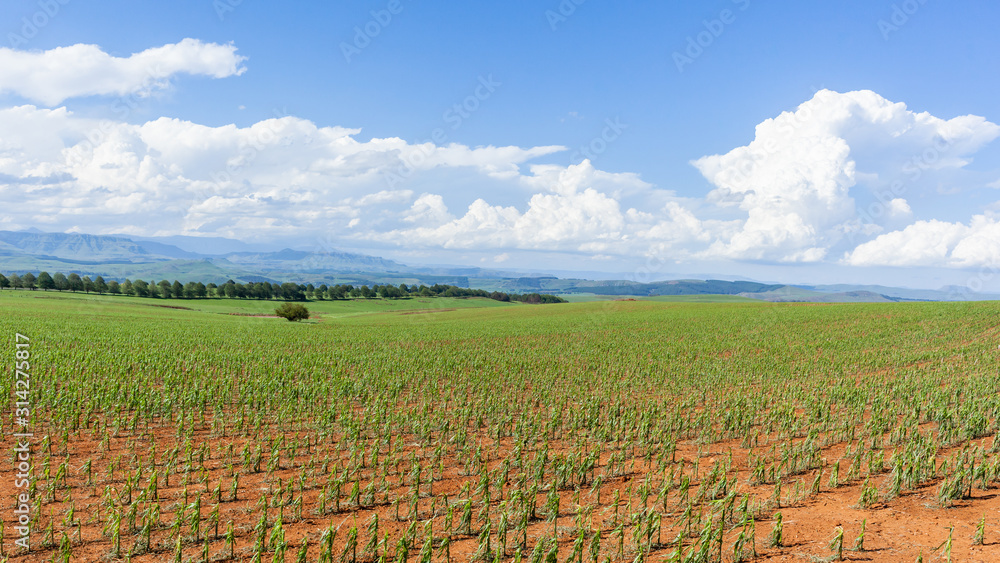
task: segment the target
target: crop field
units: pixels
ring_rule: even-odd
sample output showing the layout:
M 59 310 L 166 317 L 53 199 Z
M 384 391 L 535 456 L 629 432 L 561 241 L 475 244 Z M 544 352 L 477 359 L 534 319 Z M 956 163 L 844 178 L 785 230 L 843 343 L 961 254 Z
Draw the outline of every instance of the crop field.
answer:
M 320 316 L 299 324 L 265 316 L 274 302 L 156 300 L 0 291 L 4 460 L 0 464 L 0 504 L 3 508 L 2 555 L 10 561 L 509 562 L 916 561 L 1000 561 L 1000 368 L 1000 303 L 772 304 L 751 302 L 609 301 L 532 306 L 479 299 L 444 299 L 307 303 Z M 19 431 L 30 437 L 31 493 L 25 504 L 17 496 Z M 27 504 L 30 552 L 16 545 L 19 505 Z M 18 425 L 18 401 L 31 410 L 27 425 Z M 16 361 L 29 361 L 24 378 L 15 374 Z

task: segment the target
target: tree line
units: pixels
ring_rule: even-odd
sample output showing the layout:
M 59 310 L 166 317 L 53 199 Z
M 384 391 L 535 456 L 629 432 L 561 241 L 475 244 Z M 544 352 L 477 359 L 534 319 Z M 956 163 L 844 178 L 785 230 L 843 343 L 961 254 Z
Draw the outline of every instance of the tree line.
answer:
M 156 298 L 188 299 L 209 298 L 225 298 L 296 301 L 313 300 L 340 300 L 356 298 L 371 299 L 375 298 L 394 299 L 417 297 L 484 297 L 505 302 L 513 301 L 533 304 L 566 302 L 557 296 L 537 293 L 520 294 L 464 288 L 437 283 L 431 286 L 413 284 L 360 286 L 345 284 L 315 286 L 311 284 L 256 282 L 240 283 L 230 280 L 220 285 L 214 283 L 167 281 L 125 280 L 121 282 L 114 280 L 106 281 L 101 275 L 93 278 L 72 273 L 68 275 L 58 272 L 53 275 L 43 271 L 36 276 L 32 273 L 4 275 L 0 272 L 0 289 L 50 290 Z

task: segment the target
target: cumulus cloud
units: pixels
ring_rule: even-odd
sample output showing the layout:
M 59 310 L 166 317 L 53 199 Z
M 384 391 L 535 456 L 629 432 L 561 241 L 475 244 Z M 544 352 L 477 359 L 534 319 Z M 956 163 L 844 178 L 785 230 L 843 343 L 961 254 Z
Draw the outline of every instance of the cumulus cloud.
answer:
M 16 186 L 19 190 L 0 190 L 0 201 L 31 200 L 30 224 L 52 225 L 61 230 L 77 225 L 95 232 L 120 232 L 127 227 L 134 234 L 211 234 L 252 240 L 353 228 L 359 237 L 409 224 L 436 224 L 450 219 L 441 195 L 427 193 L 414 201 L 415 192 L 405 186 L 393 187 L 392 175 L 408 165 L 404 156 L 420 149 L 432 164 L 408 172 L 402 183 L 411 183 L 433 169 L 442 170 L 447 184 L 448 173 L 490 177 L 497 171 L 513 171 L 515 178 L 502 180 L 517 185 L 516 175 L 526 161 L 554 150 L 547 147 L 469 147 L 452 144 L 446 147 L 415 145 L 396 138 L 357 139 L 360 129 L 321 127 L 308 120 L 285 115 L 243 127 L 232 125 L 213 127 L 167 117 L 139 124 L 81 118 L 64 108 L 48 109 L 27 105 L 0 110 L 0 185 Z M 15 228 L 22 223 L 6 222 L 0 228 Z
M 423 223 L 419 227 L 396 230 L 379 235 L 385 241 L 401 240 L 425 246 L 462 249 L 495 248 L 569 251 L 586 253 L 643 254 L 674 249 L 679 257 L 688 252 L 680 247 L 683 243 L 705 239 L 706 231 L 699 220 L 675 200 L 651 213 L 632 208 L 624 209 L 613 193 L 652 188 L 632 173 L 615 174 L 597 170 L 588 159 L 579 164 L 566 167 L 547 165 L 531 166 L 532 174 L 520 177 L 520 183 L 544 191 L 531 196 L 523 211 L 513 206 L 492 205 L 481 197 L 473 201 L 459 218 L 451 216 L 440 196 L 425 194 L 413 205 L 407 220 Z
M 845 255 L 843 262 L 850 265 L 863 266 L 910 266 L 963 267 L 1000 266 L 1000 222 L 995 215 L 975 215 L 968 224 L 935 220 L 918 221 L 900 230 L 884 234 L 859 246 Z
M 870 189 L 888 190 L 887 183 L 905 173 L 911 185 L 893 184 L 894 193 L 915 189 L 913 184 L 929 171 L 961 167 L 969 163 L 969 155 L 1000 135 L 1000 127 L 978 116 L 965 116 L 944 120 L 925 113 L 914 113 L 901 103 L 893 103 L 871 91 L 840 93 L 823 90 L 792 112 L 787 112 L 758 124 L 753 142 L 722 155 L 705 156 L 691 163 L 715 186 L 707 200 L 723 207 L 736 207 L 747 214 L 741 228 L 729 237 L 720 237 L 700 256 L 797 262 L 812 262 L 826 259 L 829 250 L 851 233 L 871 231 L 871 224 L 861 224 L 856 217 L 855 195 L 861 177 Z M 910 213 L 905 199 L 896 197 L 891 202 L 888 215 L 896 217 Z
M 64 228 L 83 226 L 95 232 L 129 232 L 142 235 L 175 234 L 210 234 L 250 240 L 315 233 L 410 247 L 465 249 L 533 249 L 623 255 L 669 251 L 684 255 L 686 242 L 707 242 L 711 229 L 665 190 L 657 190 L 633 173 L 610 173 L 597 169 L 588 161 L 573 166 L 525 165 L 559 147 L 469 147 L 461 145 L 410 144 L 399 138 L 356 139 L 361 130 L 320 126 L 298 117 L 282 116 L 239 128 L 233 125 L 213 127 L 166 117 L 140 124 L 94 120 L 78 117 L 68 110 L 21 106 L 0 111 L 0 183 L 19 186 L 20 197 L 31 199 L 32 220 Z M 472 202 L 455 209 L 455 185 L 488 179 L 505 192 L 524 194 L 523 205 L 500 205 L 480 188 Z M 621 201 L 638 193 L 637 206 L 625 206 Z M 423 155 L 416 164 L 410 157 Z
M 23 210 L 20 215 L 0 215 L 0 229 L 34 226 L 54 230 L 145 235 L 217 235 L 252 241 L 316 237 L 352 244 L 392 246 L 428 253 L 450 248 L 465 256 L 477 251 L 496 264 L 525 250 L 610 259 L 644 257 L 691 261 L 712 259 L 842 263 L 852 265 L 936 265 L 967 267 L 989 263 L 1000 254 L 998 215 L 977 215 L 966 223 L 941 221 L 925 216 L 928 198 L 935 197 L 943 174 L 961 170 L 980 147 L 1000 135 L 1000 128 L 980 117 L 966 116 L 945 120 L 892 103 L 873 92 L 820 92 L 800 107 L 758 124 L 754 141 L 723 154 L 706 156 L 692 163 L 712 185 L 704 198 L 682 198 L 631 173 L 601 171 L 588 160 L 571 166 L 537 162 L 565 147 L 469 146 L 458 144 L 411 143 L 395 137 L 361 140 L 361 129 L 318 125 L 306 119 L 282 115 L 246 126 L 209 126 L 168 117 L 137 124 L 81 117 L 66 109 L 29 105 L 0 109 L 0 207 Z
M 180 74 L 199 75 L 220 78 L 242 74 L 246 69 L 242 64 L 247 58 L 236 54 L 236 46 L 207 43 L 189 38 L 176 43 L 148 49 L 127 57 L 115 57 L 105 52 L 97 45 L 80 44 L 43 51 L 26 51 L 0 47 L 0 92 L 13 93 L 33 102 L 54 106 L 70 98 L 97 95 L 126 95 L 146 93 L 167 87 L 171 77 Z
M 912 214 L 912 210 L 907 201 L 902 198 L 895 198 L 889 201 L 887 212 L 890 217 L 905 217 Z
M 449 213 L 441 195 L 424 193 L 413 203 L 410 210 L 404 216 L 404 220 L 408 222 L 423 224 L 431 224 L 435 225 L 447 222 L 453 220 L 453 216 Z

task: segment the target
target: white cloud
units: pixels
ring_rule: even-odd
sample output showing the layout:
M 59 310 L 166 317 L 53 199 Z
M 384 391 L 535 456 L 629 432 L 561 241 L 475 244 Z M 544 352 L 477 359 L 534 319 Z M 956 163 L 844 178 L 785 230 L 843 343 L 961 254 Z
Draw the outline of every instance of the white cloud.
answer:
M 531 167 L 532 175 L 519 177 L 521 184 L 543 192 L 529 197 L 523 212 L 514 206 L 492 205 L 481 197 L 471 203 L 462 217 L 454 217 L 448 212 L 440 195 L 424 194 L 411 208 L 408 220 L 421 223 L 420 227 L 395 230 L 375 236 L 386 241 L 403 241 L 424 246 L 463 249 L 495 248 L 544 250 L 625 255 L 674 251 L 679 257 L 688 253 L 680 247 L 685 243 L 709 240 L 703 223 L 676 201 L 668 201 L 662 208 L 644 212 L 634 208 L 622 209 L 617 194 L 652 189 L 634 174 L 615 174 L 598 170 L 586 159 L 581 164 L 568 166 L 536 165 Z
M 959 267 L 1000 266 L 1000 222 L 995 215 L 975 215 L 969 224 L 947 222 L 936 220 L 918 221 L 901 230 L 884 234 L 858 247 L 845 255 L 843 262 L 854 266 L 912 266 Z
M 347 199 L 343 202 L 349 205 L 353 203 L 358 206 L 364 206 L 381 205 L 389 203 L 404 203 L 409 201 L 412 197 L 413 192 L 409 190 L 382 190 L 378 192 L 366 195 L 356 200 Z
M 707 199 L 722 207 L 737 207 L 747 214 L 741 229 L 727 237 L 720 237 L 701 256 L 708 258 L 750 259 L 795 262 L 821 261 L 850 232 L 870 232 L 870 225 L 860 224 L 856 217 L 854 192 L 861 177 L 872 188 L 904 173 L 912 185 L 931 170 L 963 167 L 969 161 L 967 156 L 1000 135 L 1000 127 L 979 117 L 966 116 L 945 120 L 923 113 L 912 113 L 903 103 L 893 103 L 870 91 L 839 93 L 823 90 L 792 112 L 787 112 L 758 124 L 754 141 L 723 155 L 707 156 L 692 162 L 715 187 Z M 888 215 L 896 218 L 911 212 L 904 198 L 893 198 Z M 893 184 L 897 195 L 909 188 Z
M 236 46 L 207 43 L 188 38 L 176 43 L 148 49 L 125 58 L 109 55 L 96 45 L 80 44 L 43 51 L 25 51 L 0 47 L 0 92 L 13 93 L 32 101 L 54 106 L 69 98 L 96 95 L 119 95 L 142 94 L 167 87 L 171 77 L 180 74 L 200 75 L 219 78 L 242 74 L 246 70 L 242 63 L 247 58 L 236 54 Z
M 265 120 L 244 128 L 231 125 L 212 127 L 177 119 L 163 118 L 140 124 L 81 118 L 64 108 L 50 109 L 22 106 L 0 110 L 0 184 L 18 186 L 19 190 L 0 190 L 0 203 L 30 200 L 33 223 L 88 228 L 93 232 L 115 232 L 140 225 L 141 234 L 211 234 L 252 240 L 272 238 L 277 233 L 298 234 L 351 228 L 350 236 L 363 237 L 408 225 L 438 224 L 452 219 L 440 194 L 426 193 L 413 203 L 414 191 L 405 187 L 391 188 L 387 175 L 405 165 L 401 155 L 423 149 L 433 164 L 408 173 L 402 183 L 417 182 L 433 168 L 444 181 L 472 173 L 474 178 L 493 177 L 498 170 L 515 176 L 498 180 L 515 186 L 522 163 L 554 149 L 550 147 L 469 147 L 452 144 L 446 147 L 415 145 L 393 138 L 358 141 L 359 129 L 320 127 L 307 120 L 289 116 Z M 22 220 L 4 222 L 0 228 L 20 227 Z
M 754 141 L 722 155 L 705 156 L 693 163 L 713 185 L 705 199 L 684 198 L 646 182 L 637 173 L 600 171 L 589 161 L 567 166 L 536 162 L 563 147 L 473 147 L 457 144 L 410 143 L 397 137 L 359 140 L 361 129 L 322 126 L 294 116 L 275 117 L 244 127 L 229 125 L 214 127 L 166 117 L 139 124 L 87 119 L 63 108 L 47 109 L 29 105 L 0 109 L 0 206 L 24 211 L 0 217 L 0 229 L 39 225 L 49 229 L 104 233 L 216 235 L 253 241 L 328 236 L 342 244 L 393 245 L 416 253 L 453 249 L 465 256 L 480 250 L 488 262 L 523 250 L 616 258 L 654 257 L 688 261 L 713 259 L 843 263 L 857 265 L 939 265 L 970 268 L 997 257 L 1000 232 L 992 215 L 975 216 L 968 224 L 943 222 L 920 216 L 946 172 L 959 170 L 981 146 L 1000 134 L 1000 127 L 970 115 L 947 120 L 911 111 L 869 92 L 822 92 L 796 109 L 759 124 Z M 876 203 L 880 212 L 865 218 L 862 213 Z M 908 181 L 901 189 L 887 189 L 900 178 Z
M 946 261 L 951 250 L 967 233 L 968 229 L 964 225 L 933 220 L 917 222 L 901 230 L 881 235 L 875 239 L 860 245 L 844 258 L 847 264 L 862 266 L 887 265 L 896 266 L 939 265 Z
M 453 216 L 448 211 L 442 196 L 437 194 L 429 194 L 425 193 L 420 196 L 412 205 L 410 210 L 404 215 L 403 219 L 408 222 L 423 224 L 439 224 L 453 220 Z
M 902 198 L 895 198 L 889 201 L 887 213 L 892 217 L 903 217 L 912 215 L 912 210 L 907 201 Z

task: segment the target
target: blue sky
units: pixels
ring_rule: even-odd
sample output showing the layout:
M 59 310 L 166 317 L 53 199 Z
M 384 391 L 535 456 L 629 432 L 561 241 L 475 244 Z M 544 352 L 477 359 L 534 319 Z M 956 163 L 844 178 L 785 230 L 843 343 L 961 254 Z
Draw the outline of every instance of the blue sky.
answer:
M 282 4 L 233 0 L 164 2 L 6 1 L 0 8 L 0 172 L 1 228 L 165 235 L 223 236 L 267 244 L 366 251 L 411 263 L 459 263 L 485 267 L 602 271 L 667 278 L 676 273 L 710 272 L 784 281 L 867 281 L 932 287 L 978 279 L 988 287 L 1000 285 L 992 274 L 1000 257 L 1000 155 L 997 6 L 988 2 L 765 2 L 754 0 L 694 2 L 529 2 L 421 3 L 413 0 Z M 31 213 L 9 211 L 27 203 Z

